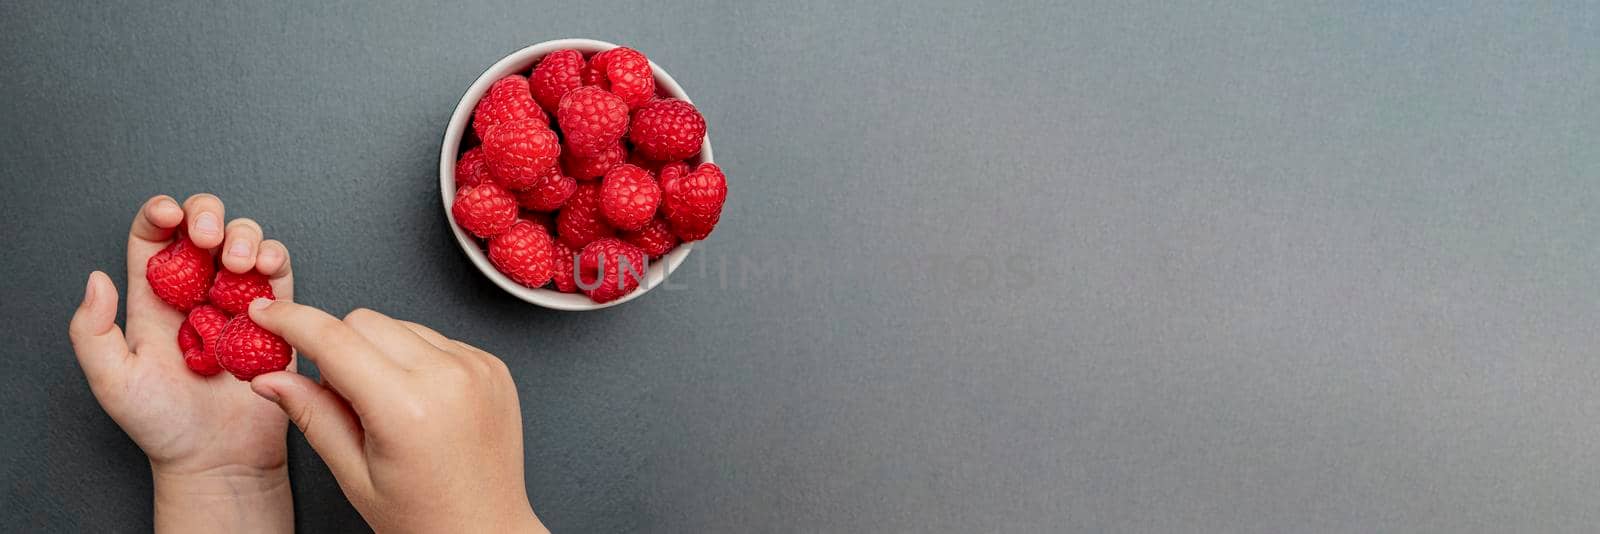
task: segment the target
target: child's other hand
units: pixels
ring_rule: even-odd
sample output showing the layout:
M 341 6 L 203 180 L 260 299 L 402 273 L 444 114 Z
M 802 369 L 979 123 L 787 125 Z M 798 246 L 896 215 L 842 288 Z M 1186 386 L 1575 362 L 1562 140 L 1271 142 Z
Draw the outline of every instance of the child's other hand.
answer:
M 248 384 L 223 373 L 205 378 L 188 370 L 176 343 L 177 332 L 186 314 L 168 306 L 153 294 L 145 275 L 147 259 L 171 242 L 180 224 L 193 243 L 220 254 L 222 268 L 239 273 L 254 269 L 268 276 L 277 298 L 289 301 L 294 295 L 288 251 L 280 241 L 264 240 L 261 226 L 249 219 L 235 219 L 224 225 L 224 204 L 214 195 L 202 194 L 188 198 L 182 206 L 166 195 L 150 198 L 135 215 L 127 241 L 127 272 L 126 335 L 115 323 L 120 295 L 109 277 L 99 271 L 90 275 L 82 302 L 71 320 L 69 332 L 79 363 L 99 404 L 149 457 L 157 488 L 157 523 L 161 524 L 163 489 L 180 489 L 233 494 L 281 490 L 287 496 L 286 443 L 287 419 L 278 407 L 252 393 Z M 186 484 L 165 484 L 180 479 Z
M 524 480 L 521 414 L 516 387 L 505 365 L 495 356 L 418 324 L 397 320 L 370 310 L 358 309 L 340 320 L 316 309 L 288 302 L 259 300 L 251 305 L 250 317 L 263 327 L 282 336 L 318 365 L 323 380 L 320 384 L 294 372 L 274 372 L 253 379 L 254 391 L 279 403 L 330 468 L 351 502 L 377 532 L 534 532 L 543 530 L 527 499 Z

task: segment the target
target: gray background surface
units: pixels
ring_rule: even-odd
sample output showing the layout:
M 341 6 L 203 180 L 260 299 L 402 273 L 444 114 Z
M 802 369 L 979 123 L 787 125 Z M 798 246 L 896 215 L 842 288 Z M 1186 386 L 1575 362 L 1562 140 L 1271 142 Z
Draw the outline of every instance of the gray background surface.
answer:
M 3 230 L 0 519 L 9 530 L 134 531 L 149 528 L 150 484 L 141 453 L 98 408 L 74 363 L 64 330 L 90 269 L 107 269 L 121 284 L 123 240 L 133 209 L 149 195 L 213 192 L 293 249 L 301 299 L 339 314 L 362 305 L 432 325 L 504 357 L 518 380 L 526 423 L 528 489 L 538 511 L 556 531 L 874 532 L 1069 531 L 1177 532 L 1584 531 L 1600 523 L 1600 327 L 1600 24 L 1594 4 L 1388 6 L 1387 2 L 1020 3 L 981 8 L 969 3 L 749 2 L 414 5 L 237 5 L 0 3 L 0 226 Z M 445 229 L 436 183 L 437 144 L 454 103 L 485 66 L 524 44 L 573 35 L 633 44 L 671 71 L 701 106 L 732 189 L 721 227 L 673 280 L 682 285 L 597 314 L 539 310 L 503 294 L 472 269 Z M 331 533 L 365 528 L 301 437 L 291 432 L 291 464 L 300 530 Z

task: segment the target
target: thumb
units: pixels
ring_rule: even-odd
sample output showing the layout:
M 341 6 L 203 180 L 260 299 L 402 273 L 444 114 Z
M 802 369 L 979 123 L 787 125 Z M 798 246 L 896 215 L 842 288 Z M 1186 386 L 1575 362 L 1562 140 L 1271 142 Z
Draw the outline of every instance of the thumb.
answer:
M 79 363 L 90 383 L 94 384 L 106 378 L 111 371 L 128 357 L 130 352 L 122 332 L 115 322 L 117 313 L 119 296 L 116 288 L 107 275 L 99 271 L 91 273 L 86 284 L 84 297 L 69 323 L 69 336 Z
M 346 489 L 370 487 L 363 446 L 364 434 L 359 419 L 343 398 L 330 389 L 294 372 L 274 372 L 255 377 L 251 382 L 251 389 L 260 396 L 279 405 Z

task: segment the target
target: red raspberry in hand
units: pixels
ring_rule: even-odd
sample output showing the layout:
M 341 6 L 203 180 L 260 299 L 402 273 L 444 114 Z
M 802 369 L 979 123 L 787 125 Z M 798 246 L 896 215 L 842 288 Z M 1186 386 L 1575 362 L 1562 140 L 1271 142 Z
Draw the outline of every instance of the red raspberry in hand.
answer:
M 558 169 L 552 168 L 551 172 L 539 180 L 529 188 L 516 194 L 517 201 L 520 207 L 527 210 L 545 212 L 556 210 L 565 203 L 577 189 L 577 183 L 573 178 L 561 174 Z
M 656 212 L 661 199 L 660 188 L 648 172 L 635 166 L 624 164 L 613 169 L 605 175 L 601 182 L 600 201 L 602 213 L 608 222 L 616 228 L 626 231 L 637 230 L 649 222 Z
M 546 175 L 556 163 L 561 149 L 557 135 L 542 122 L 533 120 L 514 120 L 491 128 L 484 138 L 482 147 L 493 181 L 510 190 L 521 190 L 531 186 L 540 178 Z
M 533 98 L 545 110 L 553 114 L 557 109 L 560 99 L 568 92 L 584 85 L 582 77 L 587 65 L 581 53 L 575 50 L 565 49 L 547 54 L 533 70 L 529 79 Z
M 261 374 L 284 370 L 291 361 L 292 348 L 284 339 L 262 328 L 251 320 L 247 314 L 241 314 L 230 320 L 220 334 L 215 351 L 216 359 L 220 366 L 240 380 L 247 381 Z
M 206 352 L 198 335 L 191 323 L 186 319 L 180 326 L 178 337 L 178 344 L 186 365 L 192 371 L 203 376 L 210 376 L 221 370 L 220 366 L 216 364 L 214 355 Z
M 265 274 L 252 270 L 240 275 L 224 269 L 218 271 L 215 279 L 208 293 L 208 299 L 211 303 L 232 315 L 244 313 L 250 302 L 256 298 L 276 298 Z
M 186 351 L 191 348 L 202 346 L 202 341 L 194 327 L 186 318 L 180 326 L 177 338 L 177 343 L 180 351 Z
M 207 304 L 198 306 L 191 310 L 185 320 L 195 331 L 201 342 L 201 346 L 210 349 L 214 349 L 217 340 L 226 324 L 231 318 L 223 309 Z
M 638 248 L 643 252 L 653 258 L 663 256 L 675 248 L 679 242 L 678 238 L 672 233 L 666 220 L 661 218 L 655 218 L 637 231 L 623 233 L 620 238 L 625 242 Z
M 612 169 L 623 164 L 629 153 L 620 141 L 594 156 L 580 156 L 569 150 L 562 151 L 561 164 L 566 174 L 580 180 L 587 180 L 600 177 Z
M 703 239 L 711 232 L 718 221 L 727 193 L 726 179 L 719 167 L 711 163 L 703 163 L 692 172 L 684 174 L 686 166 L 670 165 L 662 168 L 661 185 L 663 201 L 662 212 L 674 233 L 685 242 Z
M 596 87 L 582 87 L 569 92 L 561 99 L 556 112 L 557 122 L 564 135 L 568 150 L 577 156 L 595 157 L 615 145 L 628 132 L 629 116 L 629 107 L 620 97 Z
M 509 192 L 492 182 L 460 189 L 456 195 L 451 210 L 456 222 L 465 230 L 479 237 L 488 238 L 503 232 L 515 223 L 518 210 L 516 198 Z
M 564 293 L 573 293 L 577 292 L 575 269 L 577 252 L 556 240 L 554 248 L 553 274 L 552 279 L 557 291 Z
M 474 111 L 472 125 L 474 131 L 481 140 L 489 128 L 512 120 L 534 119 L 548 127 L 548 119 L 533 99 L 528 80 L 520 75 L 512 74 L 494 82 L 479 101 Z
M 197 344 L 185 349 L 183 353 L 186 365 L 192 371 L 203 376 L 213 376 L 222 370 L 217 360 L 215 353 L 223 329 L 230 319 L 224 311 L 212 305 L 200 305 L 191 310 L 184 323 L 185 327 L 192 329 L 199 340 Z
M 215 270 L 213 259 L 208 251 L 197 246 L 184 236 L 178 234 L 170 245 L 150 257 L 146 266 L 146 277 L 154 294 L 164 302 L 182 311 L 187 311 L 204 300 L 211 283 Z
M 606 82 L 599 84 L 618 96 L 632 108 L 644 105 L 655 95 L 655 83 L 651 66 L 645 55 L 633 49 L 625 47 L 618 47 L 595 55 L 591 60 L 591 66 L 602 74 Z
M 555 247 L 554 241 L 542 226 L 525 221 L 519 221 L 506 231 L 490 240 L 488 246 L 488 255 L 491 262 L 497 269 L 519 284 L 532 288 L 538 288 L 546 284 L 553 275 Z
M 222 371 L 220 364 L 218 364 L 214 354 L 199 347 L 193 347 L 182 352 L 182 354 L 186 367 L 196 374 L 207 377 L 215 375 Z
M 491 181 L 489 169 L 481 147 L 474 147 L 461 155 L 455 166 L 455 177 L 456 189 L 481 183 Z
M 686 101 L 675 99 L 654 100 L 634 114 L 631 128 L 628 135 L 637 153 L 648 159 L 662 161 L 687 159 L 700 152 L 706 133 L 706 123 L 696 108 Z
M 628 294 L 638 287 L 648 267 L 648 260 L 640 250 L 615 238 L 601 238 L 585 246 L 578 259 L 579 271 L 583 274 L 577 285 L 596 303 L 609 302 Z

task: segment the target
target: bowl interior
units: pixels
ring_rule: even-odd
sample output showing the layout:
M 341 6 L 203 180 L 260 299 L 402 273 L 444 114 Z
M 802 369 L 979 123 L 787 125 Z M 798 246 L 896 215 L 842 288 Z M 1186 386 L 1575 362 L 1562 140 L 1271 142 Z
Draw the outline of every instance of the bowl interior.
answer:
M 514 52 L 489 67 L 468 89 L 458 104 L 447 126 L 440 155 L 440 189 L 445 215 L 458 244 L 478 269 L 499 287 L 525 301 L 548 308 L 573 311 L 595 310 L 625 303 L 660 285 L 670 273 L 679 267 L 692 250 L 694 242 L 685 242 L 663 257 L 651 262 L 639 287 L 629 294 L 610 302 L 601 304 L 591 301 L 586 295 L 562 293 L 551 289 L 529 288 L 516 283 L 494 268 L 474 238 L 455 224 L 452 211 L 455 188 L 454 168 L 475 105 L 494 81 L 513 73 L 526 74 L 540 58 L 553 51 L 572 48 L 588 55 L 617 47 L 611 43 L 589 39 L 559 39 L 536 44 Z M 659 96 L 676 98 L 692 102 L 673 78 L 652 60 L 651 64 Z M 699 155 L 689 160 L 691 166 L 714 161 L 708 134 Z

